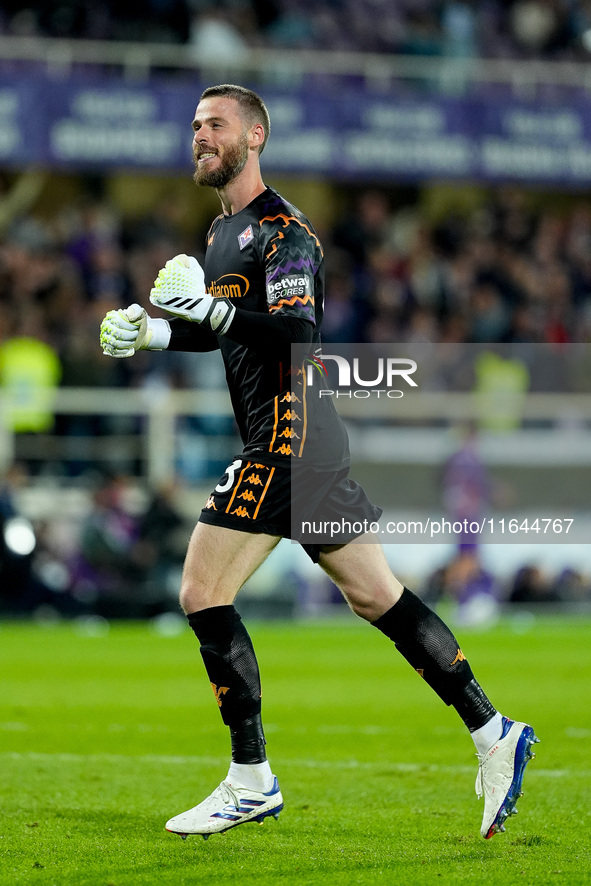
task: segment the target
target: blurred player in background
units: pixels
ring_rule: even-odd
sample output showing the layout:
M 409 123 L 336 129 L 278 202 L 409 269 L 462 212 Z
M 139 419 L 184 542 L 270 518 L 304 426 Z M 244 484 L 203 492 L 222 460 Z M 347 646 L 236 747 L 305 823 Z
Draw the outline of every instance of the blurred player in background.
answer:
M 294 537 L 290 511 L 301 484 L 307 492 L 297 506 L 306 520 L 330 513 L 351 523 L 376 520 L 381 512 L 350 477 L 347 434 L 328 397 L 318 401 L 323 414 L 302 416 L 291 382 L 291 345 L 299 344 L 310 353 L 319 349 L 324 297 L 323 250 L 308 218 L 262 181 L 259 159 L 271 130 L 267 109 L 259 96 L 241 86 L 227 85 L 208 88 L 202 95 L 193 120 L 194 181 L 200 186 L 216 188 L 223 209 L 208 232 L 204 271 L 193 257 L 176 256 L 160 271 L 149 300 L 175 319 L 151 318 L 139 304 L 108 313 L 101 326 L 101 345 L 110 357 L 130 356 L 137 350 L 221 351 L 243 451 L 231 464 L 205 504 L 188 545 L 179 599 L 198 641 L 215 698 L 231 737 L 232 760 L 226 777 L 205 801 L 167 821 L 167 830 L 183 835 L 219 833 L 245 822 L 278 815 L 284 805 L 279 784 L 268 763 L 261 716 L 261 689 L 258 665 L 250 638 L 233 603 L 239 590 L 283 537 Z M 453 705 L 473 737 L 479 761 L 476 789 L 486 798 L 481 833 L 486 839 L 503 828 L 504 819 L 513 813 L 535 736 L 531 726 L 502 717 L 485 695 L 452 633 L 433 611 L 394 577 L 375 537 L 344 535 L 336 544 L 303 544 L 304 549 L 338 586 L 354 612 L 383 632 L 447 705 Z

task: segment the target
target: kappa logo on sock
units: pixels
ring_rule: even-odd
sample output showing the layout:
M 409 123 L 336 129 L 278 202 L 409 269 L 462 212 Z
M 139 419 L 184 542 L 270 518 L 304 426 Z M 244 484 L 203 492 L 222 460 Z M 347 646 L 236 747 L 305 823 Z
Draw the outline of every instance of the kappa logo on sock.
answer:
M 222 686 L 218 688 L 215 684 L 211 683 L 212 689 L 218 705 L 221 709 L 222 704 L 222 700 L 221 696 L 229 691 L 229 687 Z
M 456 664 L 458 663 L 466 660 L 464 655 L 462 651 L 458 648 L 457 654 L 453 661 L 451 663 L 450 667 L 452 667 Z

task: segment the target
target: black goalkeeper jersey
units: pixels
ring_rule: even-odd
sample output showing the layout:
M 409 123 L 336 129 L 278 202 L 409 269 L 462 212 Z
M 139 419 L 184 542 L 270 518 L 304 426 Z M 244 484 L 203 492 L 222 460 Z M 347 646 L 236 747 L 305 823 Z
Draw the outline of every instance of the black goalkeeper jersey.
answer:
M 232 326 L 227 335 L 218 337 L 218 344 L 223 357 L 230 396 L 239 431 L 244 444 L 244 454 L 269 464 L 292 464 L 294 459 L 319 469 L 336 469 L 349 463 L 349 453 L 346 431 L 334 408 L 331 397 L 319 398 L 317 389 L 307 389 L 306 351 L 310 357 L 319 349 L 324 297 L 324 261 L 322 247 L 311 224 L 303 214 L 271 188 L 267 189 L 235 215 L 219 215 L 208 232 L 204 267 L 206 288 L 212 295 L 229 299 L 239 310 L 304 321 L 313 327 L 311 345 L 302 349 L 303 357 L 294 363 L 289 345 L 279 352 L 273 335 L 255 336 L 248 345 L 232 340 Z

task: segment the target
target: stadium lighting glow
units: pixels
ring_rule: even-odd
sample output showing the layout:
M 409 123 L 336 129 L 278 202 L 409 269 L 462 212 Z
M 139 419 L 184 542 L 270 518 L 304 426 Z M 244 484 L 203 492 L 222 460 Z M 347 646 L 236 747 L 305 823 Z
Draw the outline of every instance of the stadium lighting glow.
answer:
M 7 548 L 14 554 L 21 556 L 27 556 L 32 553 L 36 545 L 36 540 L 34 531 L 30 521 L 22 517 L 14 517 L 6 521 L 4 528 L 4 540 Z

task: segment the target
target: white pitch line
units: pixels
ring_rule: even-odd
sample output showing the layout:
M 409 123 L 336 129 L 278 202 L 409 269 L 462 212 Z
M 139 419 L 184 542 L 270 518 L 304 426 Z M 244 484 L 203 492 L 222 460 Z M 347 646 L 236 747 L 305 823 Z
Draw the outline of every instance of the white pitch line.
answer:
M 57 762 L 79 764 L 95 763 L 100 764 L 108 763 L 128 766 L 134 762 L 156 765 L 210 766 L 218 764 L 227 765 L 227 757 L 164 755 L 144 755 L 132 756 L 96 753 L 91 754 L 24 752 L 0 752 L 0 759 L 28 762 L 41 762 L 46 763 Z M 285 768 L 292 767 L 312 769 L 385 769 L 403 773 L 420 772 L 474 773 L 475 766 L 459 765 L 446 766 L 435 764 L 410 763 L 385 761 L 360 761 L 352 759 L 342 761 L 285 759 L 280 765 Z M 591 770 L 549 769 L 538 769 L 535 765 L 528 769 L 528 779 L 532 773 L 539 777 L 558 778 L 576 777 L 581 778 L 591 777 Z

